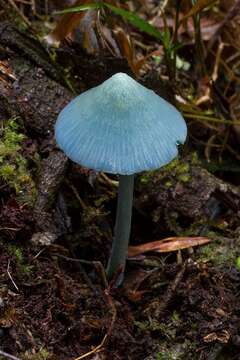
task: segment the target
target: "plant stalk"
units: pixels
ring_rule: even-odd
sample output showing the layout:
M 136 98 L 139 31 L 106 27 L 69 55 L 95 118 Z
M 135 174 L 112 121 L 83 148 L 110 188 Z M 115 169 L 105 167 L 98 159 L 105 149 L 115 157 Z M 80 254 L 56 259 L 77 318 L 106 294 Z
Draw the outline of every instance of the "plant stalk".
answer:
M 131 226 L 132 207 L 133 195 L 134 179 L 134 175 L 120 175 L 119 180 L 119 186 L 118 199 L 116 220 L 115 227 L 115 235 L 113 241 L 111 253 L 107 268 L 107 275 L 110 280 L 118 271 L 122 275 L 120 281 L 122 281 L 128 252 L 128 248 Z

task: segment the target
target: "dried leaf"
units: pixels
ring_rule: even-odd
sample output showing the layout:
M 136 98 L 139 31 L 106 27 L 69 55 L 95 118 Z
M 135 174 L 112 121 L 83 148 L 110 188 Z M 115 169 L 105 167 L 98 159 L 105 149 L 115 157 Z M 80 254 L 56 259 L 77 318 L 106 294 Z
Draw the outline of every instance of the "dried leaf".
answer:
M 135 59 L 134 61 L 135 56 L 134 49 L 131 42 L 129 35 L 124 32 L 123 29 L 119 28 L 118 29 L 114 31 L 115 36 L 117 40 L 117 42 L 120 48 L 122 54 L 127 60 L 129 65 L 133 72 L 137 75 L 137 71 L 135 69 Z
M 139 290 L 140 287 L 145 280 L 151 275 L 151 271 L 147 271 L 140 269 L 139 269 L 132 272 L 128 273 L 124 281 L 123 288 L 124 295 L 131 301 L 133 302 L 137 302 L 141 300 L 143 296 L 147 291 L 145 290 Z
M 136 76 L 138 76 L 141 69 L 149 58 L 153 56 L 159 56 L 162 52 L 159 50 L 154 51 L 143 57 L 139 59 L 138 60 L 135 56 L 135 52 L 130 39 L 129 35 L 125 33 L 123 29 L 119 28 L 118 29 L 114 31 L 114 33 L 121 51 L 121 54 L 126 58 L 131 69 Z
M 226 330 L 225 329 L 218 332 L 213 332 L 208 334 L 203 338 L 204 342 L 209 343 L 218 341 L 219 342 L 223 344 L 227 344 L 229 341 L 230 337 L 230 333 Z
M 192 16 L 196 15 L 204 9 L 209 6 L 216 2 L 216 0 L 198 0 L 188 13 L 181 19 L 181 22 L 185 21 L 188 18 Z
M 154 251 L 162 253 L 180 250 L 196 246 L 203 245 L 210 242 L 210 239 L 209 239 L 205 237 L 173 237 L 169 238 L 163 239 L 148 243 L 137 246 L 129 246 L 128 251 L 128 256 L 131 257 L 137 256 L 144 253 L 151 251 Z
M 159 50 L 156 50 L 150 53 L 138 60 L 135 60 L 134 65 L 135 74 L 138 75 L 141 69 L 150 57 L 155 56 L 159 56 L 163 54 L 163 51 Z
M 63 15 L 60 19 L 55 28 L 51 33 L 44 37 L 44 40 L 50 45 L 55 46 L 59 46 L 59 43 L 65 39 L 80 23 L 83 18 L 85 17 L 86 13 L 87 12 L 82 11 L 77 13 L 70 12 Z M 89 0 L 77 0 L 74 5 L 80 5 L 85 3 Z
M 141 31 L 160 40 L 161 38 L 161 34 L 159 30 L 148 22 L 140 17 L 135 13 L 124 9 L 123 8 L 114 6 L 107 3 L 101 2 L 98 2 L 94 3 L 88 3 L 84 5 L 74 7 L 57 12 L 59 14 L 76 13 L 81 12 L 85 12 L 86 10 L 93 9 L 100 10 L 104 8 L 111 10 L 114 14 L 119 16 L 130 23 Z

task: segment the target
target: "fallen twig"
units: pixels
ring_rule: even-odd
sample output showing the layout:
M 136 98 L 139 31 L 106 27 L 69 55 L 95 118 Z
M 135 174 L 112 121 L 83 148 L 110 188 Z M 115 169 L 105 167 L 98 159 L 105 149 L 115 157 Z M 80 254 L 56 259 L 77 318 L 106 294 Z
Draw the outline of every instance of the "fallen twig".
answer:
M 169 284 L 169 285 L 165 294 L 164 298 L 157 309 L 157 317 L 160 317 L 167 308 L 176 291 L 176 290 L 182 279 L 186 269 L 187 261 L 185 261 L 182 266 L 180 270 L 177 274 L 173 282 Z
M 100 344 L 90 351 L 82 355 L 75 359 L 76 360 L 81 360 L 102 350 L 103 347 L 109 339 L 111 335 L 114 324 L 116 319 L 117 313 L 116 309 L 111 296 L 110 293 L 110 288 L 107 281 L 105 271 L 103 265 L 98 261 L 90 261 L 72 258 L 59 254 L 51 254 L 63 259 L 67 261 L 77 262 L 81 264 L 85 264 L 93 266 L 99 271 L 105 288 L 104 294 L 107 300 L 107 302 L 111 310 L 112 314 L 112 316 L 110 324 L 107 332 L 104 336 Z
M 19 16 L 26 24 L 27 26 L 31 27 L 31 23 L 30 22 L 25 16 L 19 9 L 13 0 L 8 0 L 8 2 L 13 8 Z
M 108 285 L 107 282 L 104 269 L 102 264 L 98 261 L 91 261 L 80 259 L 73 258 L 69 257 L 56 253 L 51 253 L 52 256 L 56 256 L 63 259 L 67 261 L 79 263 L 77 264 L 82 265 L 81 264 L 93 266 L 99 271 L 100 270 L 101 279 L 102 279 L 104 286 L 105 289 Z M 89 278 L 86 274 L 84 270 L 81 265 L 81 270 L 81 271 L 83 275 L 86 282 L 93 291 L 96 292 L 96 290 L 93 285 Z
M 150 317 L 159 318 L 160 318 L 169 305 L 169 304 L 174 296 L 175 293 L 177 288 L 181 281 L 185 272 L 187 264 L 187 259 L 183 264 L 180 270 L 177 274 L 174 280 L 169 284 L 167 289 L 164 295 L 164 298 L 162 299 L 160 304 L 156 307 L 156 303 L 150 304 L 145 311 L 147 314 L 149 311 L 149 309 L 153 310 L 154 314 L 154 316 L 152 312 Z
M 104 293 L 105 295 L 110 308 L 111 308 L 112 314 L 112 318 L 107 332 L 104 336 L 100 344 L 90 351 L 82 355 L 75 359 L 76 360 L 81 360 L 102 350 L 103 346 L 106 344 L 109 339 L 111 335 L 114 324 L 116 319 L 117 313 L 116 308 L 112 300 L 112 298 L 110 294 L 109 288 L 104 291 Z
M 10 259 L 8 262 L 7 269 L 7 273 L 12 283 L 18 292 L 19 292 L 19 289 L 16 284 L 9 270 L 10 268 Z
M 14 356 L 10 354 L 0 350 L 0 355 L 8 359 L 15 360 L 21 360 L 21 359 Z
M 240 0 L 237 0 L 226 15 L 216 31 L 213 35 L 207 47 L 207 51 L 206 55 L 208 54 L 211 49 L 212 49 L 214 44 L 221 34 L 225 25 L 230 23 L 233 19 L 239 13 L 240 7 Z

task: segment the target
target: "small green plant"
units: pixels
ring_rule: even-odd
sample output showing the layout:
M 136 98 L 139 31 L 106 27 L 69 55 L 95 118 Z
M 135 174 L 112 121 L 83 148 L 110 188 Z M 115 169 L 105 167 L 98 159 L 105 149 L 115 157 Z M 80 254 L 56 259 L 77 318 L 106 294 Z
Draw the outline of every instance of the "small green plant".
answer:
M 240 261 L 235 261 L 238 257 L 239 253 L 238 251 L 239 247 L 239 240 L 235 240 L 234 246 L 229 246 L 229 242 L 230 238 L 222 235 L 222 229 L 216 229 L 216 232 L 209 232 L 208 235 L 209 238 L 213 238 L 215 241 L 203 247 L 198 249 L 199 260 L 203 262 L 210 262 L 216 266 L 220 267 L 224 265 L 231 266 L 235 266 L 238 268 Z
M 8 254 L 9 252 L 15 259 L 16 265 L 22 275 L 26 275 L 26 276 L 30 275 L 32 268 L 33 267 L 29 265 L 25 262 L 23 254 L 21 249 L 14 245 L 11 244 L 7 245 Z
M 35 196 L 35 185 L 32 179 L 28 166 L 27 161 L 21 153 L 21 147 L 22 143 L 25 138 L 25 135 L 21 133 L 19 125 L 16 118 L 8 120 L 2 130 L 2 138 L 0 142 L 0 181 L 4 183 L 10 187 L 10 188 L 14 189 L 19 198 L 28 203 L 33 201 Z
M 191 157 L 188 161 L 179 159 L 179 158 L 175 159 L 165 166 L 163 167 L 161 172 L 157 171 L 159 170 L 150 171 L 141 175 L 140 180 L 141 184 L 147 184 L 152 179 L 153 175 L 157 176 L 167 188 L 168 188 L 174 185 L 175 181 L 177 181 L 181 183 L 186 183 L 190 181 L 191 179 L 191 166 L 196 164 L 197 166 L 198 162 L 195 157 L 196 157 L 195 153 L 193 153 Z
M 240 256 L 238 256 L 236 260 L 236 267 L 240 272 Z
M 47 349 L 43 348 L 41 348 L 38 352 L 34 353 L 33 353 L 29 351 L 25 352 L 22 356 L 22 359 L 25 360 L 46 360 L 48 359 L 50 355 Z
M 196 358 L 192 356 L 195 353 L 196 345 L 195 343 L 190 341 L 187 338 L 184 342 L 180 342 L 176 343 L 176 342 L 171 343 L 170 347 L 169 342 L 165 342 L 161 343 L 159 347 L 159 351 L 155 354 L 155 360 L 183 360 L 191 358 Z

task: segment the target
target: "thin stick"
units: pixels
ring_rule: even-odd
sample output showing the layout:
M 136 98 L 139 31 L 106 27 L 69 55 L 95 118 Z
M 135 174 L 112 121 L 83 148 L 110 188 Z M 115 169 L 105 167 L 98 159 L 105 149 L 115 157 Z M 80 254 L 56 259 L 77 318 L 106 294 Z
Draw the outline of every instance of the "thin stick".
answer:
M 177 288 L 181 281 L 185 272 L 186 268 L 187 262 L 185 261 L 182 266 L 180 270 L 177 274 L 173 282 L 169 284 L 163 300 L 160 304 L 156 311 L 156 315 L 159 319 L 163 313 L 167 308 L 172 298 L 173 298 Z
M 14 1 L 12 0 L 8 0 L 9 4 L 11 5 L 22 20 L 30 27 L 31 27 L 31 23 L 30 22 L 25 16 L 18 8 Z
M 19 231 L 19 229 L 17 228 L 5 227 L 1 227 L 0 230 L 1 231 L 5 230 L 14 231 Z
M 49 13 L 49 7 L 48 0 L 45 0 L 45 15 L 48 15 Z
M 51 253 L 52 256 L 56 256 L 66 260 L 67 261 L 82 263 L 83 264 L 95 266 L 97 262 L 98 263 L 100 262 L 95 261 L 91 261 L 80 259 L 79 259 L 68 257 L 67 256 L 56 253 Z
M 19 289 L 16 284 L 12 277 L 12 276 L 9 270 L 10 266 L 10 259 L 8 262 L 7 269 L 7 273 L 14 286 L 19 293 Z
M 21 359 L 14 356 L 10 354 L 0 350 L 0 355 L 8 359 L 15 360 L 21 360 Z
M 69 182 L 71 181 L 66 180 L 67 185 L 70 187 L 76 197 L 80 204 L 82 208 L 82 209 L 86 209 L 86 206 L 84 202 L 81 198 L 77 190 L 74 185 Z
M 21 4 L 31 5 L 31 1 L 23 0 L 15 0 L 15 2 L 17 2 Z
M 85 280 L 88 285 L 93 291 L 95 293 L 97 293 L 97 291 L 94 287 L 91 281 L 88 277 L 81 264 L 89 265 L 94 266 L 98 271 L 100 268 L 100 273 L 105 289 L 108 285 L 108 282 L 107 284 L 104 268 L 100 261 L 90 261 L 79 259 L 69 257 L 56 253 L 51 253 L 52 256 L 56 256 L 63 259 L 67 261 L 79 263 L 77 264 L 80 266 L 80 270 Z
M 36 5 L 35 0 L 31 0 L 31 4 L 32 10 L 34 15 L 36 15 Z
M 97 353 L 101 351 L 103 347 L 107 342 L 109 339 L 111 335 L 114 324 L 116 319 L 117 313 L 116 308 L 112 300 L 112 297 L 110 296 L 109 289 L 106 289 L 105 292 L 104 292 L 107 299 L 107 301 L 112 311 L 112 318 L 107 332 L 104 336 L 100 344 L 90 351 L 82 355 L 75 359 L 76 360 L 81 360 L 89 356 Z
M 92 350 L 82 355 L 75 359 L 76 360 L 80 360 L 85 358 L 89 356 L 94 354 L 95 353 L 99 352 L 103 346 L 107 338 L 107 334 L 106 333 L 101 343 Z
M 193 114 L 189 113 L 183 113 L 183 116 L 187 118 L 197 119 L 198 121 L 205 120 L 207 123 L 208 121 L 211 122 L 224 124 L 235 125 L 240 125 L 240 121 L 238 119 L 237 121 L 231 120 L 220 119 L 209 116 Z
M 111 179 L 104 173 L 102 172 L 99 174 L 100 176 L 104 181 L 106 183 L 112 187 L 118 188 L 119 186 L 119 182 Z

